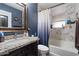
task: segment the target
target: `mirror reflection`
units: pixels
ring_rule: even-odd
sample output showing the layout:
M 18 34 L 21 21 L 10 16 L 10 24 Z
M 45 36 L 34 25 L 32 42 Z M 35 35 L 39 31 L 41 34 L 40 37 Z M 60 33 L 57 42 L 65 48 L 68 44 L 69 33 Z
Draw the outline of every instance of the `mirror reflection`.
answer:
M 0 27 L 8 27 L 8 16 L 2 15 L 0 15 Z
M 0 28 L 24 28 L 24 7 L 18 3 L 0 3 Z

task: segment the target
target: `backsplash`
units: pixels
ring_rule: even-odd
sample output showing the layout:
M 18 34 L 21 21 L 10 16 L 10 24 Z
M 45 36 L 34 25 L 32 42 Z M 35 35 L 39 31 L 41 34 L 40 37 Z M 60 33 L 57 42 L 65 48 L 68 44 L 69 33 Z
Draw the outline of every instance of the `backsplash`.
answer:
M 23 34 L 25 32 L 3 32 L 4 34 L 4 36 L 13 35 L 15 35 L 15 33 L 19 34 Z
M 15 35 L 7 35 L 9 36 L 4 36 L 5 41 L 6 40 L 15 39 Z M 17 38 L 23 37 L 24 35 L 25 34 L 21 33 L 17 35 L 19 36 Z

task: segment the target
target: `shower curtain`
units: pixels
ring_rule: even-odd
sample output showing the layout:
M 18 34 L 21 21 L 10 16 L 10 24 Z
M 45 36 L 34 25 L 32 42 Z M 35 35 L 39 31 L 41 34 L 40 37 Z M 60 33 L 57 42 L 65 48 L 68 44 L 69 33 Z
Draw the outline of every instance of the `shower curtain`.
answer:
M 38 36 L 40 40 L 39 39 L 39 43 L 44 45 L 48 46 L 49 33 L 50 25 L 50 10 L 48 9 L 46 10 L 44 10 L 38 13 Z

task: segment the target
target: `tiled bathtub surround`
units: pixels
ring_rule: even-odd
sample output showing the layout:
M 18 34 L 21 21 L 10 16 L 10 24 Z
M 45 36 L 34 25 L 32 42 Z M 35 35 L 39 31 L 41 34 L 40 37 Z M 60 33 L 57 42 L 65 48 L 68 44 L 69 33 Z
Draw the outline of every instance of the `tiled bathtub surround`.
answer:
M 72 24 L 71 26 L 72 28 L 60 30 L 62 31 L 62 39 L 66 39 L 64 40 L 75 42 L 75 34 L 76 24 Z
M 49 45 L 53 45 L 58 47 L 61 48 L 62 48 L 69 51 L 78 53 L 77 49 L 75 47 L 75 31 L 76 27 L 75 29 L 75 24 L 72 24 L 70 29 L 64 28 L 66 29 L 61 28 L 60 30 L 60 28 L 56 29 L 51 29 L 50 31 L 49 44 Z M 78 12 L 79 14 L 79 7 L 78 9 L 79 5 L 79 4 L 73 4 L 75 3 L 71 4 L 72 3 L 68 4 L 65 4 L 58 7 L 54 8 L 51 9 L 51 16 L 52 14 L 51 19 L 51 23 L 58 21 L 66 20 L 70 19 L 72 21 L 77 20 L 75 14 L 76 13 Z M 72 9 L 73 7 L 73 11 Z M 69 19 L 69 17 L 70 17 L 70 18 Z
M 49 44 L 52 45 L 65 49 L 69 51 L 76 52 L 77 54 L 77 51 L 75 47 L 75 24 L 70 25 L 73 27 L 69 29 L 58 28 L 52 29 L 50 33 Z

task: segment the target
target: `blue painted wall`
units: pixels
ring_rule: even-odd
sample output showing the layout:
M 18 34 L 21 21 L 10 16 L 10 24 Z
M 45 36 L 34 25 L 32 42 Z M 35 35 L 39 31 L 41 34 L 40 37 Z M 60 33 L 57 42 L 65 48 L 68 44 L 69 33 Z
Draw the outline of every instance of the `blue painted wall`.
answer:
M 20 26 L 22 26 L 22 11 L 16 9 L 4 4 L 5 3 L 0 3 L 0 10 L 2 10 L 7 11 L 12 13 L 12 24 L 13 28 L 15 25 Z M 15 22 L 14 19 L 16 17 L 18 17 L 19 20 Z
M 28 28 L 30 28 L 29 32 L 29 36 L 33 35 L 37 36 L 37 32 L 38 20 L 38 4 L 36 3 L 30 3 L 26 6 L 28 6 Z
M 38 25 L 40 25 L 38 24 L 38 4 L 35 3 L 30 3 L 28 4 L 28 26 L 32 30 L 29 30 L 29 34 L 31 36 L 31 35 L 35 35 L 36 32 L 36 36 L 38 36 L 39 37 L 40 41 L 39 41 L 39 44 L 42 44 L 48 46 L 48 39 L 49 39 L 48 26 L 47 25 L 48 23 L 47 22 L 42 22 L 42 23 L 40 23 L 41 24 L 41 27 L 39 27 L 39 31 L 38 31 Z M 45 19 L 44 21 L 46 21 Z M 44 26 L 42 26 L 43 24 Z M 42 21 L 42 20 L 41 20 Z M 39 35 L 38 35 L 39 34 Z

